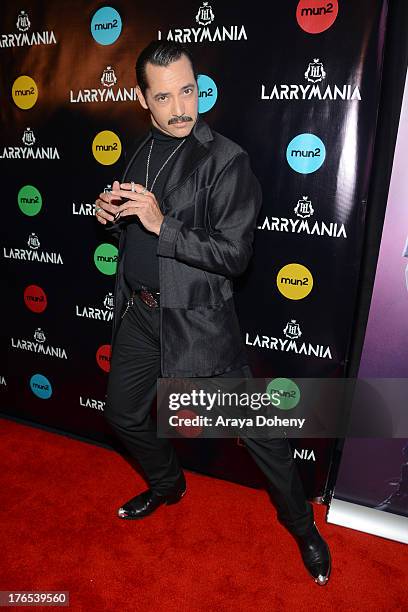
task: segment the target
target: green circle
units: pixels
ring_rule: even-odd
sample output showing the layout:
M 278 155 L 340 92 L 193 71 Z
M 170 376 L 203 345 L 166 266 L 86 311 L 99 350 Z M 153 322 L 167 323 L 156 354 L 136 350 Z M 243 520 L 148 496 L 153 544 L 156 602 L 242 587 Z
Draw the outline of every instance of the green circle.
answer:
M 94 262 L 99 271 L 104 274 L 108 275 L 112 275 L 116 273 L 118 250 L 115 246 L 109 243 L 102 243 L 95 249 L 94 256 Z
M 276 408 L 283 410 L 289 410 L 295 408 L 300 400 L 300 390 L 297 384 L 290 379 L 284 378 L 275 378 L 267 385 L 267 392 L 272 400 L 272 394 L 278 392 L 280 397 L 280 403 Z
M 40 193 L 37 188 L 31 185 L 25 185 L 19 190 L 17 198 L 19 207 L 21 211 L 25 214 L 29 216 L 35 216 L 41 210 L 42 204 L 42 197 Z

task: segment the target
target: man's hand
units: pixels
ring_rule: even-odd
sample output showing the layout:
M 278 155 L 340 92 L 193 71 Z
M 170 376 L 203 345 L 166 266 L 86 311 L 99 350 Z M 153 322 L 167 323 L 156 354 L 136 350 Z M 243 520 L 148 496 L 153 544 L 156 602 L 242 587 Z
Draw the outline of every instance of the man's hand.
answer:
M 99 197 L 95 202 L 96 218 L 100 223 L 105 224 L 109 221 L 113 221 L 115 215 L 118 211 L 118 205 L 122 200 L 121 198 L 108 192 L 99 193 Z M 120 187 L 119 181 L 114 181 L 112 188 L 118 190 Z M 114 202 L 118 202 L 115 205 Z
M 160 229 L 164 216 L 161 212 L 155 196 L 152 192 L 146 191 L 142 185 L 133 183 L 124 183 L 119 186 L 115 183 L 112 190 L 112 196 L 127 200 L 115 208 L 120 217 L 133 215 L 137 215 L 143 225 L 147 230 L 159 235 Z M 132 191 L 132 184 L 135 191 Z

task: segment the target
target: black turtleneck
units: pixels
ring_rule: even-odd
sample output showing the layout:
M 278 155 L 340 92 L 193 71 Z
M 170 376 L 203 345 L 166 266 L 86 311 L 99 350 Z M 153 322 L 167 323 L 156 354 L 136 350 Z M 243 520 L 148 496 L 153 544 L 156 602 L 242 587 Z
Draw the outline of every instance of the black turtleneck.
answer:
M 130 287 L 136 289 L 143 285 L 159 291 L 159 274 L 157 250 L 158 236 L 144 228 L 138 217 L 133 215 L 126 218 L 127 224 L 126 241 L 124 255 L 124 271 L 125 277 Z M 148 190 L 153 192 L 160 207 L 163 194 L 175 160 L 186 144 L 185 142 L 161 171 L 152 190 L 151 186 L 160 168 L 172 152 L 183 139 L 169 135 L 152 126 L 151 133 L 154 140 L 149 167 Z M 149 139 L 134 160 L 125 177 L 125 182 L 134 182 L 142 185 L 146 184 L 146 167 L 152 139 Z

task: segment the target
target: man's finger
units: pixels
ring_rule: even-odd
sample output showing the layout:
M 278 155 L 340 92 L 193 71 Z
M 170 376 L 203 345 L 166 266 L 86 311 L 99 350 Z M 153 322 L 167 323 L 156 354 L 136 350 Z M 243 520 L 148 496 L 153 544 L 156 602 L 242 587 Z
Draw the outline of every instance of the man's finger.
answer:
M 113 216 L 110 212 L 114 213 L 117 211 L 117 207 L 109 204 L 99 199 L 97 199 L 95 203 L 95 214 L 98 220 L 104 219 L 105 221 L 109 221 L 113 220 Z
M 108 221 L 112 221 L 114 217 L 114 215 L 106 211 L 102 208 L 100 208 L 100 209 L 96 211 L 96 217 L 98 217 L 98 221 L 101 217 L 102 218 Z
M 95 203 L 96 207 L 99 207 L 104 210 L 111 213 L 115 214 L 118 210 L 119 206 L 102 200 L 97 200 Z
M 101 211 L 98 211 L 95 216 L 99 223 L 106 224 L 109 219 L 106 219 L 103 215 L 102 217 Z
M 99 199 L 103 200 L 105 202 L 109 203 L 112 201 L 114 201 L 120 199 L 117 195 L 115 195 L 111 192 L 101 192 L 103 193 L 99 194 Z
M 146 188 L 142 185 L 137 183 L 121 183 L 120 186 L 121 189 L 134 192 L 137 193 L 142 193 L 145 189 Z M 145 191 L 145 193 L 149 193 L 151 192 Z
M 108 221 L 97 214 L 96 217 L 98 221 L 99 223 L 100 221 L 100 223 L 105 225 L 107 222 Z
M 134 192 L 122 190 L 116 190 L 111 192 L 114 196 L 118 196 L 122 198 L 125 198 L 132 201 L 146 201 L 151 198 L 152 194 L 147 193 L 142 195 L 142 194 Z
M 134 207 L 129 207 L 129 208 L 122 211 L 120 215 L 122 217 L 126 216 L 135 215 L 140 216 L 140 209 L 141 208 L 137 209 Z
M 99 194 L 98 199 L 107 202 L 111 201 L 110 200 L 110 193 L 104 192 L 103 192 Z
M 130 208 L 135 208 L 139 210 L 146 208 L 147 202 L 128 200 L 128 201 L 122 204 L 115 208 L 116 212 L 121 212 L 129 209 Z

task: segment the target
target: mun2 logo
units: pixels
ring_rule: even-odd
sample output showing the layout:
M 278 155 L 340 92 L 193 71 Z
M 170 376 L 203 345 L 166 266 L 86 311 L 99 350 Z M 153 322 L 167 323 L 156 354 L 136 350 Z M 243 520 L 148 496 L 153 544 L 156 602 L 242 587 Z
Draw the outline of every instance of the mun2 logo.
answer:
M 204 74 L 200 74 L 197 79 L 198 87 L 198 112 L 202 114 L 209 111 L 215 104 L 217 100 L 218 95 L 218 91 L 217 86 L 212 78 Z
M 32 284 L 26 287 L 24 291 L 24 301 L 27 308 L 33 312 L 37 313 L 41 313 L 46 309 L 47 305 L 47 297 L 45 292 L 40 286 Z
M 41 399 L 49 399 L 52 394 L 52 386 L 50 382 L 46 377 L 41 374 L 37 373 L 31 377 L 29 382 L 30 388 L 34 395 Z
M 330 28 L 334 23 L 338 14 L 338 0 L 333 0 L 329 1 L 325 0 L 300 0 L 297 7 L 296 14 L 296 18 L 299 26 L 306 32 L 312 34 L 318 34 Z
M 105 130 L 98 133 L 95 137 L 92 143 L 92 151 L 95 158 L 101 165 L 111 165 L 117 162 L 121 155 L 122 149 L 120 138 L 113 132 L 108 130 Z
M 309 133 L 304 133 L 297 136 L 291 140 L 287 147 L 286 156 L 288 163 L 292 169 L 299 173 L 306 174 L 313 173 L 321 167 L 324 162 L 326 155 L 326 149 L 322 140 L 313 134 Z
M 286 265 L 279 270 L 276 281 L 277 283 L 277 287 L 281 294 L 288 299 L 295 300 L 299 300 L 305 298 L 312 291 L 313 285 L 313 276 L 309 269 L 301 264 L 296 263 L 292 263 Z
M 19 191 L 17 198 L 19 207 L 22 212 L 28 216 L 34 216 L 40 212 L 42 205 L 42 197 L 38 189 L 31 185 L 24 185 Z
M 18 108 L 25 110 L 32 108 L 36 104 L 38 97 L 38 90 L 36 82 L 31 77 L 26 75 L 22 75 L 15 80 L 12 87 L 12 97 L 14 102 Z
M 93 16 L 91 22 L 91 34 L 96 42 L 104 46 L 113 44 L 120 36 L 122 29 L 122 22 L 121 17 L 117 10 L 111 7 L 101 7 Z
M 110 343 L 109 344 L 101 345 L 97 350 L 96 355 L 96 360 L 98 365 L 103 371 L 108 372 L 110 371 L 111 348 Z
M 100 272 L 106 275 L 112 275 L 116 273 L 117 262 L 118 256 L 118 251 L 117 247 L 109 243 L 101 243 L 96 249 L 94 253 L 94 261 L 95 265 Z

